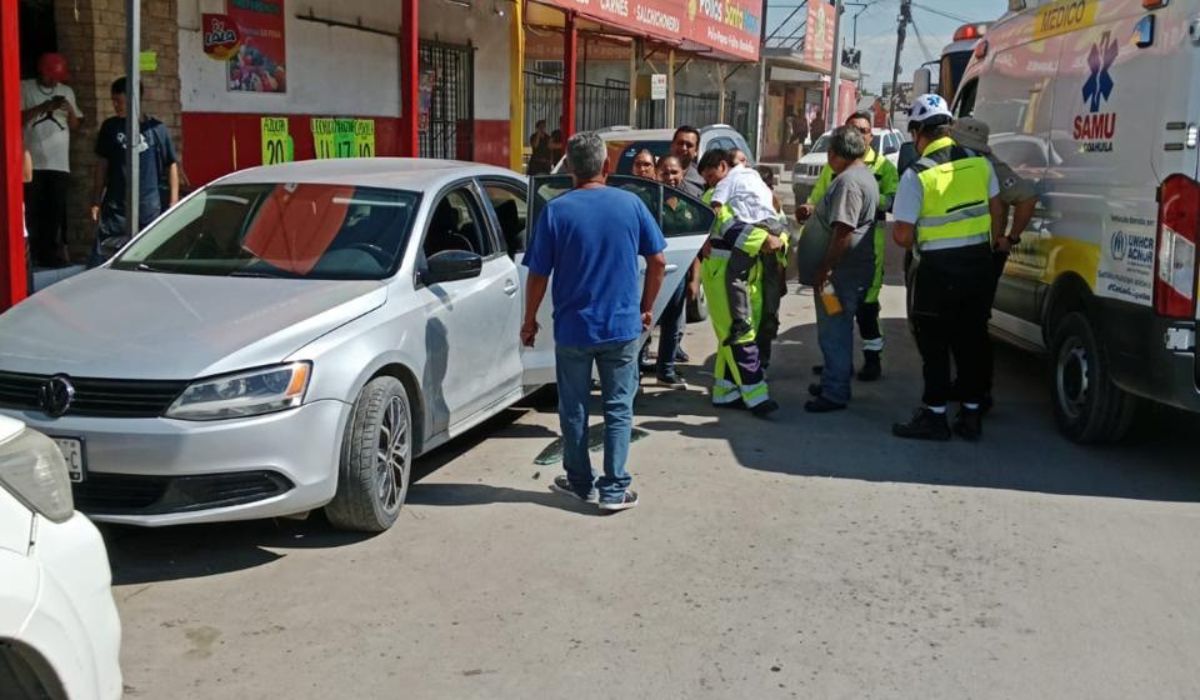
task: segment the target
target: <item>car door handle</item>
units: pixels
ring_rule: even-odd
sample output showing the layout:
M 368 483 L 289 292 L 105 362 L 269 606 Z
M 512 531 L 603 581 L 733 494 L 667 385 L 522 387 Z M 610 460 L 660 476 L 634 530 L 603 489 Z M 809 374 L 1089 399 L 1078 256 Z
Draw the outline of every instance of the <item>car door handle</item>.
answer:
M 680 267 L 676 264 L 668 264 L 665 269 L 667 273 L 671 273 L 676 272 Z
M 505 281 L 505 284 L 503 289 L 505 294 L 510 297 L 516 295 L 520 287 L 512 280 L 510 279 Z

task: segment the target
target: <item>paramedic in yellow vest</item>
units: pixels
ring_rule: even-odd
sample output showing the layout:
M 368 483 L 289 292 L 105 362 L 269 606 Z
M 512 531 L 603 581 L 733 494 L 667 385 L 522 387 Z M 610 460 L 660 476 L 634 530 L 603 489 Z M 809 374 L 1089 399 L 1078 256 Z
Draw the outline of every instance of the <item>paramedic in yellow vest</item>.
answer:
M 763 255 L 775 256 L 784 247 L 780 237 L 769 233 L 765 228 L 739 222 L 728 205 L 714 207 L 716 215 L 712 233 L 702 252 L 701 280 L 706 296 L 710 317 L 718 343 L 711 400 L 714 406 L 720 408 L 748 408 L 755 416 L 765 417 L 779 409 L 778 404 L 770 398 L 758 345 L 758 330 L 763 310 L 762 287 Z M 732 160 L 726 151 L 715 149 L 706 152 L 698 167 L 710 188 L 703 196 L 707 204 L 712 202 L 713 189 L 730 169 Z
M 863 303 L 858 306 L 855 315 L 863 343 L 864 363 L 857 376 L 860 381 L 875 381 L 882 376 L 881 355 L 885 344 L 879 321 L 880 311 L 879 297 L 883 283 L 886 240 L 886 215 L 891 210 L 892 202 L 899 184 L 899 175 L 895 166 L 881 154 L 869 146 L 873 136 L 872 115 L 868 112 L 856 112 L 844 124 L 859 131 L 867 141 L 868 149 L 863 162 L 873 172 L 879 191 L 879 202 L 876 211 L 877 224 L 873 233 L 874 253 L 874 276 Z M 827 164 L 823 169 L 806 204 L 800 206 L 797 211 L 797 217 L 801 223 L 811 217 L 817 204 L 822 201 L 835 174 L 831 166 Z M 820 366 L 813 369 L 819 373 Z
M 986 123 L 972 118 L 964 118 L 956 121 L 952 131 L 952 137 L 958 145 L 986 158 L 995 171 L 1000 190 L 999 197 L 1004 204 L 1004 215 L 1000 227 L 1008 231 L 993 252 L 994 282 L 992 289 L 992 304 L 995 297 L 997 286 L 1005 268 L 1011 250 L 1020 244 L 1022 234 L 1028 227 L 1034 215 L 1038 199 L 1037 190 L 1034 183 L 1016 174 L 1008 164 L 998 158 L 992 151 L 989 144 L 990 129 Z M 986 363 L 987 382 L 982 407 L 985 414 L 989 411 L 993 403 L 992 391 L 994 368 L 992 346 L 989 342 Z M 1011 208 L 1011 228 L 1008 227 L 1008 216 Z
M 893 425 L 893 434 L 904 439 L 949 440 L 952 432 L 947 417 L 947 405 L 952 395 L 951 356 L 959 373 L 958 397 L 963 403 L 954 423 L 954 432 L 972 442 L 983 436 L 981 403 L 986 389 L 986 359 L 989 341 L 987 326 L 994 278 L 992 250 L 1004 233 L 1002 225 L 1004 210 L 994 169 L 986 158 L 955 144 L 951 137 L 952 116 L 945 100 L 936 94 L 918 96 L 911 106 L 909 128 L 920 158 L 901 179 L 893 207 L 895 223 L 893 234 L 896 243 L 915 252 L 909 307 L 923 364 L 924 384 L 923 404 L 909 422 Z

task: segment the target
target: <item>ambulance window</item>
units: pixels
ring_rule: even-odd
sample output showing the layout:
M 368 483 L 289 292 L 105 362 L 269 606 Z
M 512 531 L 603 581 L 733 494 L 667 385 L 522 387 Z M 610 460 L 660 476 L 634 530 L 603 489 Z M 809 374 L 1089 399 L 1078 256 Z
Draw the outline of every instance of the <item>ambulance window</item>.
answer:
M 959 118 L 968 117 L 972 115 L 974 111 L 978 87 L 978 79 L 974 79 L 962 86 L 957 99 L 957 106 L 955 110 L 955 116 Z

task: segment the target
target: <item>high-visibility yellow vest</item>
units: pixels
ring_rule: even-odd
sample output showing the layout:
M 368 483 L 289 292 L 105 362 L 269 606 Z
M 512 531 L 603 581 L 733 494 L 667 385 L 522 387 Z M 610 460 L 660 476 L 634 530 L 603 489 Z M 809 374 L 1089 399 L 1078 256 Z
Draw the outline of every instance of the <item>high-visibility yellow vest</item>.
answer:
M 991 219 L 989 205 L 990 167 L 985 159 L 957 146 L 952 139 L 946 137 L 935 141 L 926 148 L 914 167 L 923 189 L 923 203 L 916 226 L 916 243 L 918 251 L 925 252 L 959 248 L 989 243 L 991 239 Z

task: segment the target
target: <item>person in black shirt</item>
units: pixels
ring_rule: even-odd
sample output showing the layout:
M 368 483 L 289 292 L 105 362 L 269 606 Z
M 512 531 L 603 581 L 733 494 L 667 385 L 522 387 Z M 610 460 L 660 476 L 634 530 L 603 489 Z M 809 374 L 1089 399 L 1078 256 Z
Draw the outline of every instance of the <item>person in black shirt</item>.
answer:
M 111 257 L 128 239 L 126 216 L 126 188 L 129 184 L 126 163 L 126 149 L 127 81 L 123 76 L 112 83 L 111 94 L 115 116 L 104 121 L 99 130 L 96 145 L 97 164 L 91 218 L 97 224 L 96 241 L 89 264 L 94 267 Z M 138 230 L 142 229 L 166 209 L 177 203 L 179 195 L 179 174 L 175 149 L 166 126 L 153 117 L 142 116 L 140 130 L 141 142 L 137 147 L 139 154 L 139 197 Z M 159 185 L 164 179 L 167 183 L 165 202 Z M 139 86 L 140 94 L 144 94 L 144 86 Z

